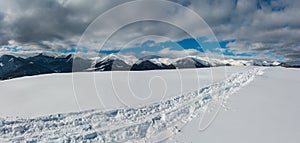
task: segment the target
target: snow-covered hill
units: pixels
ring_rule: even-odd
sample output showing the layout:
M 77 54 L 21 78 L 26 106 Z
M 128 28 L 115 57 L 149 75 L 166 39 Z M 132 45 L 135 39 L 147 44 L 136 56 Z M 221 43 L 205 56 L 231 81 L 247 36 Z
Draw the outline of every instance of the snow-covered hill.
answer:
M 171 98 L 167 98 L 157 102 L 139 107 L 127 107 L 119 109 L 115 109 L 106 111 L 98 110 L 87 111 L 76 113 L 52 115 L 43 117 L 28 119 L 3 119 L 1 122 L 1 132 L 0 134 L 4 140 L 11 141 L 21 141 L 25 140 L 32 141 L 44 141 L 48 142 L 57 141 L 72 141 L 76 142 L 84 140 L 92 140 L 100 142 L 122 142 L 131 141 L 135 142 L 148 141 L 162 141 L 169 137 L 164 134 L 171 135 L 176 134 L 177 131 L 187 122 L 198 116 L 208 104 L 213 100 L 218 100 L 228 94 L 231 94 L 252 80 L 258 74 L 262 72 L 260 68 L 255 68 L 250 70 L 232 75 L 225 80 L 203 87 L 198 90 L 175 96 Z
M 212 71 L 208 69 L 191 69 L 179 70 L 182 76 L 182 82 L 186 85 L 181 88 L 177 80 L 178 72 L 174 70 L 158 71 L 134 72 L 75 73 L 72 78 L 72 74 L 56 74 L 16 79 L 1 82 L 0 89 L 2 91 L 0 105 L 1 120 L 0 125 L 1 130 L 0 141 L 42 141 L 46 142 L 53 141 L 80 141 L 85 140 L 113 142 L 120 141 L 155 141 L 162 139 L 166 142 L 174 142 L 175 140 L 183 142 L 196 142 L 200 140 L 208 142 L 225 142 L 236 141 L 252 142 L 259 138 L 264 142 L 280 142 L 287 137 L 290 143 L 299 141 L 297 133 L 300 129 L 297 125 L 299 118 L 299 109 L 297 89 L 300 82 L 299 69 L 271 68 L 264 69 L 256 67 L 218 67 L 212 69 L 214 73 L 213 83 L 209 75 Z M 208 128 L 199 132 L 199 119 L 202 118 L 205 127 L 205 119 L 211 120 L 210 116 L 203 116 L 204 111 L 215 116 L 217 105 L 222 102 L 227 112 L 222 109 L 220 114 Z M 133 92 L 141 98 L 133 98 L 131 92 L 123 92 L 122 88 L 128 88 L 128 81 Z M 147 100 L 146 96 L 137 93 L 149 94 L 152 100 Z M 196 84 L 196 72 L 199 76 L 200 84 Z M 75 85 L 76 99 L 73 92 L 72 80 Z M 238 90 L 255 78 L 250 85 Z M 128 78 L 119 78 L 129 74 L 133 74 Z M 97 95 L 99 95 L 103 103 L 99 102 Z M 122 91 L 120 95 L 115 90 Z M 231 96 L 236 90 L 240 91 Z M 142 76 L 146 82 L 141 81 Z M 97 87 L 98 94 L 94 91 Z M 165 88 L 166 92 L 160 93 Z M 114 84 L 114 80 L 119 82 Z M 167 89 L 164 85 L 168 85 Z

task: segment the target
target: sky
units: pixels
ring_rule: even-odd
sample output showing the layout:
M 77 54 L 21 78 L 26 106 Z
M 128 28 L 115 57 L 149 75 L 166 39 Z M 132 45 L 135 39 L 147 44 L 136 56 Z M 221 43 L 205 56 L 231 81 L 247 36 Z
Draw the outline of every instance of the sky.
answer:
M 294 63 L 300 63 L 300 0 L 175 0 L 171 1 L 161 0 L 40 0 L 30 0 L 26 1 L 18 0 L 0 0 L 0 54 L 31 55 L 42 52 L 65 53 L 79 52 L 88 55 L 117 53 L 132 54 L 139 56 L 152 54 L 167 57 L 176 57 L 188 55 L 204 55 L 208 53 L 215 55 L 222 55 L 226 57 L 256 59 L 265 59 L 276 60 Z

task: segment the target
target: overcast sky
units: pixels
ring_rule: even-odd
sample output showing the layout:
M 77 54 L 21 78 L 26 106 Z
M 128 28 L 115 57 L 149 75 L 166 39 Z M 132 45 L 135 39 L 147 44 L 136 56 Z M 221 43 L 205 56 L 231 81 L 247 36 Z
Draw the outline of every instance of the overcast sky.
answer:
M 154 53 L 160 53 L 164 52 L 178 54 L 179 51 L 185 50 L 194 54 L 198 54 L 197 47 L 189 46 L 189 42 L 184 43 L 185 48 L 181 49 L 172 47 L 180 41 L 194 36 L 203 43 L 208 42 L 212 39 L 213 33 L 221 43 L 221 51 L 224 55 L 232 56 L 236 55 L 241 56 L 245 55 L 255 57 L 262 57 L 266 55 L 285 61 L 300 61 L 300 0 L 174 0 L 178 5 L 174 5 L 151 0 L 125 3 L 128 1 L 119 0 L 8 0 L 0 0 L 0 53 L 25 53 L 32 54 L 43 51 L 66 52 L 73 52 L 72 48 L 76 47 L 76 44 L 83 43 L 89 49 L 84 52 L 96 51 L 99 47 L 99 43 L 106 42 L 103 50 L 112 51 L 122 48 L 126 49 L 142 47 L 142 48 L 160 46 L 161 49 L 147 51 Z M 220 47 L 215 47 L 209 46 L 211 52 L 217 51 Z M 130 50 L 132 51 L 147 52 L 143 50 Z M 144 46 L 146 42 L 153 44 Z M 175 44 L 170 44 L 171 40 Z M 148 18 L 154 20 L 145 20 Z M 114 32 L 112 36 L 110 32 Z

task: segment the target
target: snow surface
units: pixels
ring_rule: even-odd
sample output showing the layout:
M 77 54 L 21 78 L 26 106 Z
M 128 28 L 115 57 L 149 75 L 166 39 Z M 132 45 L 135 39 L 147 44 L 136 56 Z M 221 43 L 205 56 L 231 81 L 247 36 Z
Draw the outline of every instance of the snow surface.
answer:
M 246 70 L 248 67 L 233 67 L 227 70 L 223 67 L 216 67 L 218 68 L 194 69 L 170 70 L 156 71 L 132 72 L 123 72 L 119 71 L 111 72 L 98 72 L 74 73 L 74 76 L 70 73 L 51 74 L 47 75 L 41 75 L 30 77 L 25 77 L 4 81 L 0 81 L 0 115 L 5 117 L 8 116 L 33 117 L 58 113 L 75 112 L 79 111 L 76 101 L 77 100 L 81 110 L 100 109 L 112 109 L 126 106 L 126 104 L 132 105 L 138 105 L 142 103 L 151 103 L 156 101 L 160 101 L 164 96 L 165 98 L 179 95 L 190 91 L 194 91 L 208 84 L 225 79 L 225 74 L 229 75 L 236 72 Z M 73 87 L 73 82 L 76 95 L 76 99 L 75 97 Z M 126 103 L 124 106 L 121 101 Z M 100 96 L 101 102 L 98 100 Z
M 93 140 L 99 142 L 134 141 L 139 142 L 158 141 L 163 140 L 167 142 L 197 142 L 201 141 L 206 142 L 299 142 L 299 127 L 297 123 L 299 119 L 299 109 L 297 90 L 299 86 L 299 70 L 295 69 L 275 68 L 239 67 L 230 67 L 226 69 L 219 67 L 218 68 L 206 69 L 171 71 L 123 72 L 87 73 L 77 73 L 73 75 L 73 81 L 71 74 L 55 74 L 1 81 L 0 86 L 1 93 L 0 98 L 0 114 L 2 118 L 0 122 L 0 141 L 39 141 L 48 142 Z M 261 75 L 248 86 L 229 97 L 233 93 L 254 79 L 255 75 Z M 221 101 L 226 111 L 218 112 L 218 105 Z M 146 96 L 132 98 L 132 93 L 139 95 L 146 92 Z M 74 96 L 72 81 L 75 88 L 76 98 Z M 215 119 L 207 115 L 218 115 Z M 141 106 L 140 98 L 146 104 Z M 182 76 L 178 83 L 178 74 Z M 101 96 L 101 105 L 97 94 Z M 262 75 L 262 69 L 267 73 Z M 212 77 L 208 76 L 213 73 Z
M 181 134 L 177 135 L 169 140 L 168 142 L 180 141 L 178 142 L 199 142 L 218 143 L 222 142 L 227 143 L 237 143 L 241 142 L 246 143 L 251 143 L 255 142 L 262 143 L 284 143 L 282 142 L 296 143 L 300 143 L 300 127 L 299 123 L 300 119 L 300 103 L 299 105 L 300 98 L 299 94 L 300 80 L 300 69 L 289 69 L 280 67 L 264 69 L 264 75 L 256 77 L 256 79 L 248 85 L 232 95 L 228 100 L 225 107 L 218 115 L 215 121 L 205 131 L 198 131 L 199 122 L 199 118 L 188 123 L 182 130 Z

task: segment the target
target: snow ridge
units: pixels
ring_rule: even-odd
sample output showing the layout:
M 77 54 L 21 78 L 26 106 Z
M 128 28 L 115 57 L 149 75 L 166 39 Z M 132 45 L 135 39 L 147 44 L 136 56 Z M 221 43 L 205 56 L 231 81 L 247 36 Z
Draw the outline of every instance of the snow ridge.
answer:
M 161 141 L 179 132 L 181 127 L 185 124 L 201 114 L 206 106 L 213 100 L 217 100 L 233 93 L 253 80 L 256 75 L 261 75 L 265 68 L 257 67 L 246 71 L 234 74 L 222 81 L 209 85 L 198 90 L 174 97 L 160 102 L 137 108 L 126 108 L 107 111 L 95 110 L 84 111 L 76 113 L 71 113 L 51 115 L 47 116 L 30 119 L 23 119 L 19 118 L 15 119 L 7 118 L 0 118 L 0 142 L 19 142 L 23 141 L 34 142 L 79 142 L 83 141 L 106 142 L 154 142 Z

